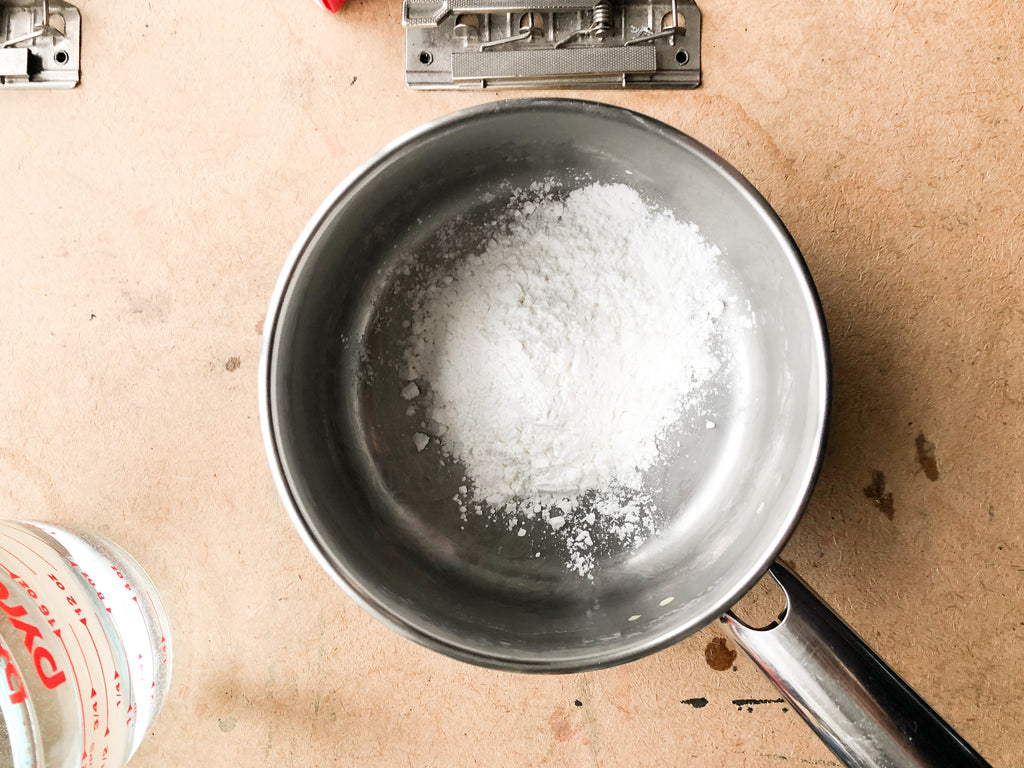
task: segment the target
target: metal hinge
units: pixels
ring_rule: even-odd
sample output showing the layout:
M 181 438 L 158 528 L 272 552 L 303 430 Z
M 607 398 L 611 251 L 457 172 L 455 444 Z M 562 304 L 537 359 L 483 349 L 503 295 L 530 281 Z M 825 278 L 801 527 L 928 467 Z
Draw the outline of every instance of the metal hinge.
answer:
M 701 82 L 700 52 L 701 12 L 693 0 L 403 0 L 403 20 L 406 31 L 406 78 L 408 86 L 421 89 L 485 88 L 696 88 Z
M 81 16 L 77 8 L 60 0 L 0 0 L 0 88 L 73 88 L 79 81 Z

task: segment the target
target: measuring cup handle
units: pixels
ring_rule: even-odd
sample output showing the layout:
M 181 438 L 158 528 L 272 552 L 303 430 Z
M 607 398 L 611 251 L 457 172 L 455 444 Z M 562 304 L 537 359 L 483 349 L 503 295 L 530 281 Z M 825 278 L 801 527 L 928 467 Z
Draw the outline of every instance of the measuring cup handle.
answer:
M 849 768 L 949 768 L 989 767 L 988 763 L 877 655 L 794 573 L 778 562 L 768 570 L 786 594 L 787 606 L 777 622 L 762 629 L 750 628 L 730 612 L 721 618 L 722 627 L 766 674 L 823 741 Z

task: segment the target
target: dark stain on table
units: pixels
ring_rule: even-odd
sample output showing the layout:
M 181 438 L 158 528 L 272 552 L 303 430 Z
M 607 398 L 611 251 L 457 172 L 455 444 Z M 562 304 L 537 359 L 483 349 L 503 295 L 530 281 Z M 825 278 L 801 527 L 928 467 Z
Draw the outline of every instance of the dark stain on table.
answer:
M 721 637 L 715 637 L 707 645 L 705 649 L 705 658 L 708 666 L 717 671 L 726 671 L 731 669 L 737 657 L 737 651 L 729 648 L 725 639 Z
M 927 478 L 932 481 L 937 481 L 939 477 L 939 472 L 936 459 L 935 450 L 935 444 L 927 439 L 923 432 L 919 432 L 915 440 L 917 461 L 923 470 Z
M 732 700 L 732 704 L 737 707 L 741 712 L 744 708 L 749 713 L 753 712 L 755 706 L 771 704 L 785 704 L 785 698 L 762 699 L 748 698 L 746 699 L 736 699 Z M 788 707 L 783 707 L 782 712 L 788 712 Z
M 893 493 L 886 491 L 886 476 L 881 470 L 874 470 L 872 476 L 871 484 L 867 486 L 863 489 L 864 495 L 878 507 L 889 520 L 894 520 L 894 510 Z

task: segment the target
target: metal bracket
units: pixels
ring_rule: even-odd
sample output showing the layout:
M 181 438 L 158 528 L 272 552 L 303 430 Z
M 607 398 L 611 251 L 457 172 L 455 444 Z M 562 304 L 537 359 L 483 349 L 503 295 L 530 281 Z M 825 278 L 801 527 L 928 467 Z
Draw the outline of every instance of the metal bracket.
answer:
M 79 81 L 81 17 L 76 7 L 60 0 L 0 0 L 0 88 L 73 88 Z
M 535 88 L 582 88 L 671 89 L 699 87 L 701 79 L 700 54 L 701 12 L 693 0 L 404 0 L 402 21 L 406 29 L 406 82 L 411 88 L 424 89 Z

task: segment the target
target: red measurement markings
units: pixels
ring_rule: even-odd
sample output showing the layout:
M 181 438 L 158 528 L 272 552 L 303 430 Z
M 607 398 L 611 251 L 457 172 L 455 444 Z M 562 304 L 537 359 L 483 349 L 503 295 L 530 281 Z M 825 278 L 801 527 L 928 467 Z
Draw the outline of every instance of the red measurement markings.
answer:
M 51 628 L 56 626 L 56 620 L 52 618 L 50 609 L 41 601 L 38 594 L 33 588 L 28 585 L 26 581 L 14 574 L 10 575 L 26 592 L 33 601 L 41 614 Z
M 135 591 L 132 585 L 128 582 L 126 578 L 120 570 L 115 564 L 111 564 L 110 568 L 118 579 L 123 583 L 122 586 L 129 592 L 133 592 Z M 138 607 L 138 599 L 136 595 L 131 596 Z M 143 619 L 145 622 L 145 615 L 142 611 L 141 607 L 139 607 L 140 613 L 142 613 Z M 107 607 L 108 613 L 112 613 L 111 608 Z
M 168 647 L 169 643 L 167 636 L 170 631 L 163 613 L 158 607 L 156 599 L 147 592 L 147 597 L 152 605 L 154 614 L 157 618 L 157 624 L 161 632 L 161 663 L 167 666 L 170 662 L 170 656 Z
M 132 597 L 135 606 L 139 612 L 148 633 L 155 629 L 161 630 L 160 643 L 160 663 L 164 665 L 168 663 L 167 641 L 163 626 L 159 619 L 157 619 L 157 627 L 151 627 L 146 612 L 143 607 L 137 594 Z M 148 600 L 153 616 L 159 616 L 159 612 L 156 608 L 155 601 L 151 594 L 145 590 L 142 595 L 144 599 Z M 155 689 L 156 685 L 155 680 L 151 683 L 151 688 Z M 155 663 L 154 659 L 154 675 L 156 674 Z M 130 585 L 126 585 L 130 589 Z
M 49 572 L 48 577 L 55 587 L 61 591 L 66 591 L 66 588 L 54 572 Z M 49 616 L 49 611 L 43 610 L 44 615 L 48 615 L 48 622 L 50 626 L 56 628 L 57 620 Z
M 72 662 L 71 667 L 79 694 L 80 708 L 82 717 L 83 729 L 83 761 L 84 761 L 88 744 L 88 737 L 84 727 L 87 719 L 83 689 L 74 664 Z M 78 646 L 81 657 L 85 661 L 85 653 L 80 641 L 78 638 L 73 626 L 70 626 L 72 636 Z M 85 670 L 89 676 L 90 689 L 92 686 L 91 672 L 88 663 L 84 663 Z M 67 653 L 67 647 L 60 635 L 60 631 L 58 629 L 56 633 Z
M 106 599 L 102 592 L 99 591 L 99 588 L 96 583 L 86 572 L 79 570 L 79 574 L 86 580 L 100 601 L 105 604 Z M 76 564 L 69 560 L 68 562 L 75 568 L 79 568 Z
M 100 684 L 99 688 L 103 691 L 104 701 L 105 726 L 107 735 L 109 733 L 109 712 L 110 708 L 109 695 L 106 682 L 106 676 L 101 655 L 95 638 L 84 616 L 80 620 L 92 643 L 100 669 Z M 97 625 L 100 621 L 98 616 L 94 614 Z M 95 729 L 98 729 L 98 712 Z M 97 707 L 94 703 L 94 713 Z M 95 687 L 92 694 L 95 695 Z
M 35 575 L 36 571 L 30 567 L 27 563 L 5 547 L 0 547 L 0 551 L 5 553 L 15 560 L 29 572 Z M 9 572 L 9 569 L 4 566 Z M 33 554 L 37 554 L 34 551 Z
M 46 566 L 46 568 L 52 571 L 57 570 L 53 563 L 51 563 L 43 553 L 37 550 L 32 550 L 32 552 L 41 563 Z
M 70 627 L 72 636 L 77 644 L 82 659 L 86 660 L 85 650 L 74 627 Z M 91 669 L 88 663 L 84 663 L 85 671 L 87 675 L 90 689 L 94 691 L 95 688 L 95 684 L 92 678 Z M 79 690 L 83 690 L 80 687 Z
M 98 696 L 96 684 L 92 677 L 90 666 L 86 660 L 85 667 L 89 678 L 91 710 L 87 709 L 84 690 L 80 687 L 80 700 L 83 722 L 83 765 L 93 765 L 95 761 L 95 754 L 96 744 L 95 737 L 91 738 L 84 727 L 92 714 L 93 731 L 98 731 L 100 722 Z M 98 647 L 86 620 L 86 618 L 79 619 L 90 639 L 100 670 L 101 678 L 99 682 L 99 688 L 103 691 L 105 701 L 107 697 L 103 669 L 103 664 Z M 86 658 L 85 649 L 74 625 L 70 625 L 72 632 L 84 660 Z M 102 738 L 109 737 L 109 705 L 105 709 L 106 728 Z

